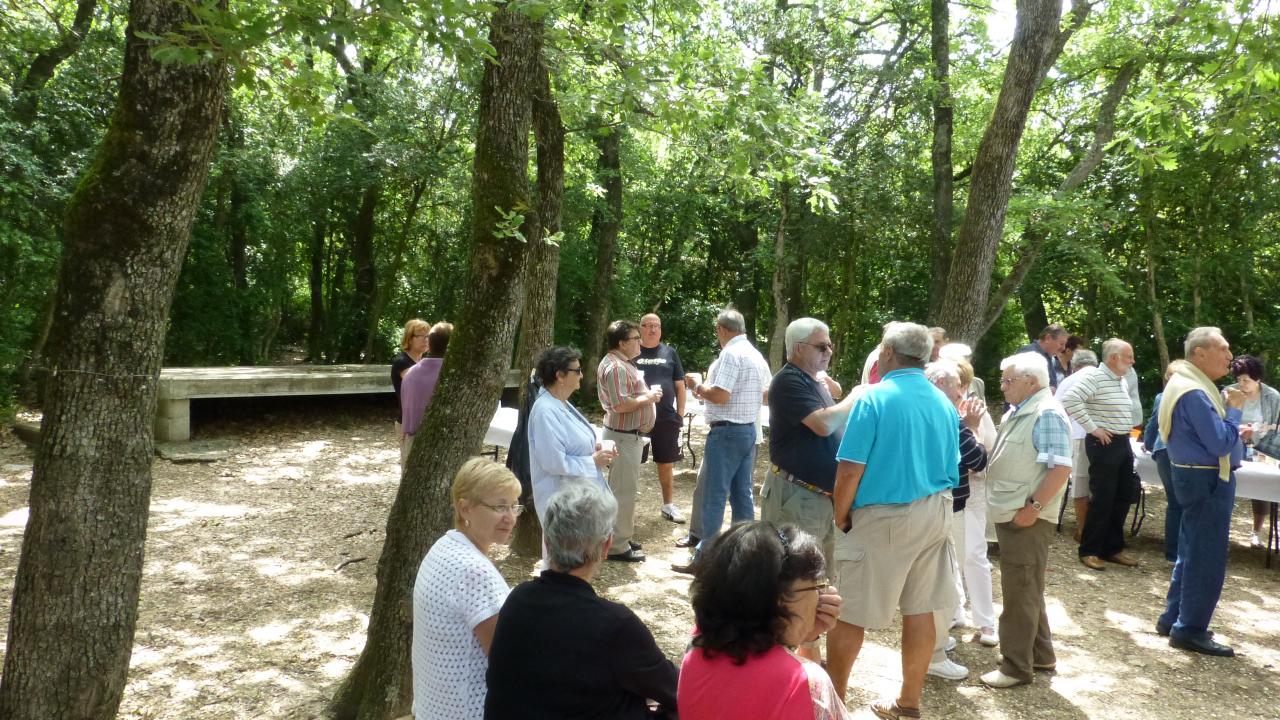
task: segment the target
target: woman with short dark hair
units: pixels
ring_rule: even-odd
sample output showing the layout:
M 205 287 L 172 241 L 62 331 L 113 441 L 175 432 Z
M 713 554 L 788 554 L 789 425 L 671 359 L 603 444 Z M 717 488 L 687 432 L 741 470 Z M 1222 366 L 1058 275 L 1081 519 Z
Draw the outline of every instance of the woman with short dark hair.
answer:
M 1248 449 L 1262 443 L 1264 453 L 1276 446 L 1276 438 L 1267 436 L 1276 434 L 1276 426 L 1280 419 L 1280 392 L 1263 382 L 1266 367 L 1259 358 L 1249 355 L 1241 355 L 1232 360 L 1230 370 L 1236 381 L 1228 389 L 1237 389 L 1244 393 L 1246 398 L 1241 421 L 1242 437 Z M 1252 503 L 1253 525 L 1250 541 L 1252 547 L 1262 547 L 1266 544 L 1261 539 L 1262 529 L 1269 513 L 1268 502 L 1254 499 Z
M 816 539 L 790 524 L 778 526 L 768 522 L 747 522 L 734 525 L 705 548 L 690 593 L 698 629 L 681 668 L 678 703 L 681 720 L 843 720 L 849 714 L 822 667 L 793 653 L 799 643 L 814 640 L 833 625 L 841 599 L 826 587 L 824 558 Z
M 602 470 L 609 465 L 616 452 L 602 449 L 591 424 L 569 401 L 569 397 L 580 387 L 583 373 L 580 352 L 573 348 L 558 346 L 544 350 L 535 364 L 535 374 L 541 387 L 528 419 L 528 439 L 530 474 L 534 503 L 539 519 L 543 520 L 547 500 L 567 482 L 578 481 L 590 483 L 608 489 Z

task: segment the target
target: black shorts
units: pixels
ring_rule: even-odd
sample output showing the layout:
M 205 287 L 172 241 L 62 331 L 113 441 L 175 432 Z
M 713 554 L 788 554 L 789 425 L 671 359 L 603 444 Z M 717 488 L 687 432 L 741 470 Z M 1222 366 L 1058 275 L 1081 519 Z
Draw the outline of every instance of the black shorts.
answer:
M 659 417 L 653 428 L 647 436 L 652 440 L 645 455 L 651 454 L 654 462 L 662 464 L 673 463 L 683 458 L 680 449 L 680 436 L 683 420 L 677 415 Z

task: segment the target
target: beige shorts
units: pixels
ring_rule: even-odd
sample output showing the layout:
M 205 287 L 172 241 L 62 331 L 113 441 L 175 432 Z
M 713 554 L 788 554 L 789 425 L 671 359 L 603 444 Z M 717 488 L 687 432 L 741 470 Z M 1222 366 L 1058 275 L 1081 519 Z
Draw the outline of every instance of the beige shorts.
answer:
M 1087 498 L 1091 497 L 1089 474 L 1090 463 L 1085 450 L 1085 439 L 1073 440 L 1073 464 L 1071 478 L 1073 499 Z
M 957 603 L 950 532 L 952 520 L 952 499 L 950 491 L 942 491 L 907 504 L 866 506 L 853 511 L 849 533 L 837 533 L 835 551 L 839 592 L 844 599 L 839 620 L 859 627 L 877 629 L 888 627 L 899 609 L 904 616 L 953 611 Z
M 830 498 L 798 486 L 775 474 L 771 466 L 767 471 L 765 480 L 760 492 L 761 519 L 779 525 L 789 522 L 815 537 L 824 554 L 827 577 L 834 584 L 837 572 L 834 556 L 834 545 L 837 532 L 833 519 L 833 506 Z

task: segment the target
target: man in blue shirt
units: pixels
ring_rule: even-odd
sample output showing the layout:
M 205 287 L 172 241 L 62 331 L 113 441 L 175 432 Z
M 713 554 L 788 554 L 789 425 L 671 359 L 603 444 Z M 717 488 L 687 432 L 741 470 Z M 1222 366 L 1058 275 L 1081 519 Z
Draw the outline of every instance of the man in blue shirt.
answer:
M 890 323 L 885 329 L 878 360 L 883 379 L 855 400 L 839 449 L 833 501 L 834 520 L 838 529 L 835 553 L 838 586 L 845 601 L 835 628 L 828 635 L 828 672 L 841 697 L 867 628 L 887 628 L 900 608 L 903 618 L 902 655 L 903 681 L 898 698 L 874 703 L 871 710 L 881 717 L 916 716 L 935 639 L 933 612 L 954 609 L 957 600 L 950 543 L 951 491 L 959 482 L 959 439 L 955 406 L 924 376 L 923 367 L 931 356 L 933 340 L 927 327 L 909 323 Z
M 1219 599 L 1225 576 L 1229 529 L 1236 488 L 1235 469 L 1241 465 L 1243 452 L 1239 429 L 1245 397 L 1238 389 L 1225 390 L 1225 402 L 1212 382 L 1228 373 L 1232 356 L 1228 343 L 1217 327 L 1197 327 L 1190 332 L 1184 346 L 1186 360 L 1171 364 L 1172 373 L 1161 398 L 1158 420 L 1160 434 L 1167 445 L 1173 490 L 1183 510 L 1176 560 L 1167 597 L 1166 609 L 1157 622 L 1157 634 L 1170 637 L 1170 646 L 1213 656 L 1234 656 L 1233 648 L 1215 641 L 1207 628 Z

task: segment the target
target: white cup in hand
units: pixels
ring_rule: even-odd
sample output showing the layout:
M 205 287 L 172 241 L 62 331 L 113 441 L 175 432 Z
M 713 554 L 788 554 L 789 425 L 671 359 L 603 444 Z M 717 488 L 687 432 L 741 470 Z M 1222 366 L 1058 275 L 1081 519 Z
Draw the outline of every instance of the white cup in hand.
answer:
M 609 439 L 604 439 L 600 441 L 600 447 L 601 451 L 611 454 L 616 453 L 616 441 Z

